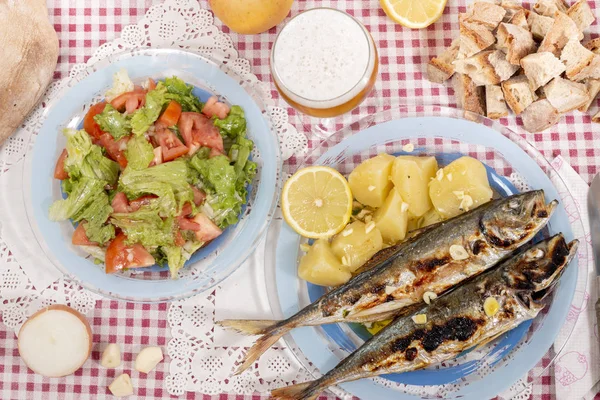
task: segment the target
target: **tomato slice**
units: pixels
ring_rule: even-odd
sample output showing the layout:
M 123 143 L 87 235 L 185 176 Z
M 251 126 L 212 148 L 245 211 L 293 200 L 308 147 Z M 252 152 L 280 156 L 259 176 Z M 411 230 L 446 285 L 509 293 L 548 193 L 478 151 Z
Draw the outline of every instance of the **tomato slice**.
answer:
M 204 242 L 208 242 L 214 239 L 222 234 L 222 230 L 211 220 L 203 213 L 198 213 L 192 220 L 199 225 L 200 229 L 195 233 L 198 241 Z
M 69 178 L 69 174 L 65 171 L 64 166 L 65 159 L 67 158 L 68 154 L 66 149 L 63 149 L 63 150 L 57 160 L 54 172 L 54 177 L 55 179 L 64 180 Z
M 102 113 L 106 105 L 104 101 L 94 105 L 90 107 L 85 117 L 83 126 L 85 131 L 91 136 L 95 139 L 99 139 L 102 135 L 104 133 L 94 119 L 95 115 Z
M 158 196 L 150 194 L 151 195 L 144 195 L 129 202 L 129 211 L 132 212 L 138 211 L 142 206 L 149 205 L 151 200 L 158 198 Z
M 175 234 L 174 243 L 177 246 L 181 246 L 185 245 L 185 240 L 179 230 L 176 230 Z
M 124 169 L 127 165 L 127 159 L 123 150 L 126 149 L 126 145 L 130 138 L 129 136 L 123 137 L 119 141 L 115 141 L 113 137 L 108 133 L 103 133 L 99 139 L 98 144 L 105 148 L 107 153 L 108 157 L 117 162 Z
M 202 114 L 191 112 L 183 112 L 179 120 L 178 127 L 186 145 L 191 149 L 197 149 L 202 146 L 212 148 L 223 153 L 224 149 L 223 139 L 218 130 L 208 118 Z
M 124 93 L 114 98 L 110 103 L 115 109 L 121 112 L 125 110 L 129 113 L 133 112 L 145 104 L 145 100 L 146 92 L 140 88 L 133 91 Z
M 154 80 L 152 78 L 148 78 L 147 81 L 147 90 L 150 91 L 155 89 L 156 88 L 156 84 Z
M 162 149 L 159 145 L 159 147 L 154 148 L 153 153 L 154 151 L 154 156 L 153 160 L 150 164 L 149 166 L 153 166 L 162 164 L 163 161 L 162 156 Z
M 111 204 L 114 213 L 125 213 L 129 212 L 129 203 L 128 199 L 124 193 L 122 192 L 117 192 L 114 197 Z
M 165 110 L 156 122 L 163 125 L 166 127 L 170 127 L 176 125 L 181 115 L 182 111 L 181 105 L 175 101 L 170 101 L 170 102 Z
M 85 231 L 84 224 L 87 221 L 84 220 L 80 221 L 73 234 L 72 239 L 72 245 L 93 246 L 97 246 L 98 244 L 89 240 Z
M 191 214 L 193 210 L 192 207 L 192 205 L 190 203 L 186 202 L 182 208 L 182 213 L 181 211 L 180 217 L 185 217 Z
M 225 119 L 230 112 L 230 108 L 224 103 L 218 101 L 217 97 L 213 96 L 207 100 L 201 112 L 207 116 L 207 117 L 211 118 L 216 115 L 219 119 Z
M 125 234 L 121 232 L 116 237 L 109 245 L 106 252 L 105 268 L 105 272 L 109 274 L 128 268 L 147 267 L 155 264 L 155 259 L 143 246 L 137 243 L 128 247 L 125 243 L 127 239 Z
M 167 129 L 164 129 L 155 134 L 155 138 L 161 146 L 162 152 L 162 156 L 163 162 L 167 162 L 175 159 L 181 156 L 188 154 L 189 149 L 184 145 L 174 133 Z
M 182 230 L 199 231 L 200 229 L 200 225 L 192 220 L 193 219 L 185 218 L 179 218 L 178 221 L 180 229 Z
M 200 206 L 202 204 L 206 197 L 206 193 L 192 185 L 193 186 L 191 186 L 194 193 L 194 204 L 198 206 Z

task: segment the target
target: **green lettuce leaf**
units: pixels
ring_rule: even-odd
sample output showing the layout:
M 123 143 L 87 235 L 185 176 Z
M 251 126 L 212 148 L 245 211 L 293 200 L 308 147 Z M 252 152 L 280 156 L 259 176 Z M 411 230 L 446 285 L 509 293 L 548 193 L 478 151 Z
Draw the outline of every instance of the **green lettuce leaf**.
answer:
M 104 156 L 100 147 L 93 144 L 89 135 L 83 130 L 78 131 L 66 128 L 63 132 L 67 138 L 67 142 L 66 147 L 68 155 L 64 162 L 65 169 L 68 173 L 70 178 L 70 183 L 66 185 L 68 189 L 72 185 L 72 181 L 78 180 L 82 177 L 104 181 L 108 184 L 112 185 L 116 183 L 120 169 L 118 164 Z M 70 189 L 65 191 L 69 193 Z
M 104 192 L 104 182 L 99 180 L 93 179 L 83 178 L 73 184 L 70 195 L 65 199 L 58 200 L 50 206 L 49 214 L 49 218 L 54 221 L 63 221 L 81 215 L 86 208 L 92 204 L 97 196 Z
M 173 217 L 162 218 L 160 214 L 161 210 L 161 203 L 158 201 L 152 201 L 150 205 L 142 207 L 137 211 L 129 213 L 113 213 L 110 220 L 112 224 L 118 227 L 124 232 L 127 237 L 127 243 L 139 243 L 148 248 L 159 246 L 173 245 L 175 226 Z
M 145 105 L 132 114 L 131 121 L 131 125 L 132 131 L 135 135 L 139 136 L 145 133 L 149 128 L 159 117 L 163 107 L 167 100 L 165 97 L 166 91 L 166 87 L 159 82 L 156 88 L 146 94 Z
M 188 85 L 182 80 L 174 76 L 170 78 L 165 78 L 164 85 L 167 90 L 165 97 L 167 99 L 177 101 L 182 107 L 182 112 L 200 112 L 203 106 L 199 99 L 192 93 L 193 89 L 193 85 Z
M 165 254 L 171 275 L 171 279 L 176 279 L 178 271 L 185 265 L 186 259 L 183 255 L 183 250 L 181 247 L 172 245 L 174 246 L 165 246 L 161 247 L 161 251 Z
M 152 161 L 154 157 L 153 147 L 144 136 L 135 136 L 127 142 L 126 156 L 128 163 L 128 168 L 135 170 L 140 170 L 148 167 L 148 166 Z
M 191 172 L 186 160 L 177 160 L 162 164 L 141 170 L 135 170 L 127 168 L 121 175 L 119 184 L 120 190 L 124 192 L 131 200 L 146 194 L 153 194 L 159 197 L 162 216 L 174 216 L 179 214 L 185 202 L 193 202 L 193 192 L 190 185 L 191 181 Z
M 226 118 L 221 120 L 215 117 L 213 120 L 214 125 L 219 128 L 220 132 L 222 136 L 227 136 L 231 138 L 239 137 L 244 135 L 246 131 L 246 122 L 245 115 L 243 109 L 239 106 L 235 105 L 231 107 L 230 112 Z
M 129 135 L 131 132 L 131 125 L 130 118 L 117 110 L 111 105 L 107 103 L 102 113 L 95 115 L 94 119 L 103 131 L 111 134 L 115 140 L 118 140 L 125 136 Z

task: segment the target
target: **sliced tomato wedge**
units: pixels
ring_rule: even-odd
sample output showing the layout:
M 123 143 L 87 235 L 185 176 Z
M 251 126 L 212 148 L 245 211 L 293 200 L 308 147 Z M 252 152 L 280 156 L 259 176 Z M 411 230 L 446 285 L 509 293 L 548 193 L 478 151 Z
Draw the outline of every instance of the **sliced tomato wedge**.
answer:
M 180 217 L 184 217 L 189 216 L 192 212 L 193 211 L 192 206 L 190 203 L 186 202 L 182 208 L 182 213 L 181 211 Z
M 185 244 L 185 240 L 179 230 L 176 230 L 175 234 L 174 235 L 174 244 L 181 247 L 182 246 Z
M 209 158 L 212 158 L 218 156 L 224 155 L 224 153 L 222 151 L 212 148 L 209 154 Z
M 206 193 L 192 185 L 191 185 L 194 195 L 194 203 L 195 205 L 199 206 L 202 204 L 206 197 Z
M 163 161 L 162 156 L 162 149 L 159 145 L 159 147 L 154 148 L 153 153 L 154 151 L 154 157 L 152 161 L 149 166 L 153 166 L 162 164 Z
M 182 112 L 182 108 L 180 104 L 175 101 L 170 101 L 170 102 L 165 110 L 162 114 L 157 121 L 158 124 L 161 124 L 166 127 L 170 127 L 176 125 L 180 117 Z
M 122 192 L 117 192 L 114 197 L 112 201 L 111 206 L 113 208 L 113 212 L 118 213 L 126 213 L 130 211 L 129 206 L 129 202 L 127 196 Z
M 106 252 L 105 269 L 106 273 L 110 274 L 128 268 L 147 267 L 155 264 L 155 259 L 143 246 L 137 243 L 129 246 L 124 243 L 127 239 L 125 234 L 121 232 L 116 237 L 109 245 Z
M 91 106 L 84 118 L 84 122 L 83 126 L 85 131 L 91 136 L 95 139 L 99 139 L 104 133 L 94 119 L 95 115 L 102 113 L 106 105 L 104 101 Z
M 144 195 L 129 202 L 129 211 L 132 212 L 138 211 L 142 206 L 149 205 L 151 200 L 158 198 L 158 196 L 149 194 L 151 195 Z
M 209 147 L 224 153 L 224 148 L 223 139 L 220 134 L 219 131 L 207 117 L 201 114 L 193 112 L 183 112 L 179 120 L 178 127 L 186 145 L 192 150 L 196 151 L 201 147 Z
M 198 213 L 192 220 L 199 225 L 200 229 L 195 233 L 198 241 L 204 242 L 208 242 L 214 239 L 222 234 L 222 230 L 209 218 L 203 213 Z
M 201 112 L 207 116 L 207 117 L 211 118 L 216 115 L 219 119 L 225 119 L 230 112 L 230 108 L 224 103 L 218 101 L 217 97 L 213 96 L 207 100 Z
M 64 180 L 69 178 L 69 174 L 65 171 L 64 166 L 65 159 L 67 158 L 68 154 L 66 149 L 63 149 L 63 150 L 57 160 L 54 172 L 54 177 L 55 179 Z
M 117 162 L 124 169 L 127 165 L 127 159 L 124 152 L 126 145 L 130 138 L 129 136 L 124 137 L 117 141 L 108 133 L 103 133 L 99 139 L 98 144 L 106 149 L 108 157 Z
M 200 225 L 192 220 L 193 219 L 185 218 L 179 218 L 178 220 L 179 226 L 181 230 L 188 230 L 193 231 L 195 232 L 200 230 Z
M 147 81 L 147 90 L 150 91 L 155 89 L 156 88 L 156 84 L 154 80 L 152 78 L 148 78 Z
M 146 92 L 142 87 L 134 89 L 136 90 L 124 93 L 114 98 L 110 103 L 115 109 L 121 112 L 123 111 L 127 111 L 127 113 L 131 113 L 144 105 L 145 101 Z
M 89 240 L 85 231 L 84 224 L 87 221 L 84 220 L 80 221 L 73 234 L 72 239 L 72 245 L 93 246 L 97 246 L 98 244 Z
M 155 139 L 159 144 L 162 150 L 162 156 L 163 162 L 167 162 L 187 154 L 189 150 L 187 146 L 185 146 L 173 132 L 167 129 L 163 129 L 155 134 Z

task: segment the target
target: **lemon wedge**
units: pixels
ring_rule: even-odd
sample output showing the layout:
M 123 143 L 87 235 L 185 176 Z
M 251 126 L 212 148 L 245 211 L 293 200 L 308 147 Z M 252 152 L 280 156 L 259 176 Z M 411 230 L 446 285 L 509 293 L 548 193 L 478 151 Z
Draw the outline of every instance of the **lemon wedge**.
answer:
M 387 15 L 396 22 L 409 28 L 424 28 L 437 21 L 442 14 L 444 10 L 447 0 L 380 0 L 381 6 Z
M 286 222 L 299 234 L 305 237 L 317 239 L 330 237 L 342 231 L 351 218 L 353 197 L 348 182 L 338 171 L 329 167 L 321 166 L 311 166 L 297 171 L 284 185 L 281 200 L 281 208 Z

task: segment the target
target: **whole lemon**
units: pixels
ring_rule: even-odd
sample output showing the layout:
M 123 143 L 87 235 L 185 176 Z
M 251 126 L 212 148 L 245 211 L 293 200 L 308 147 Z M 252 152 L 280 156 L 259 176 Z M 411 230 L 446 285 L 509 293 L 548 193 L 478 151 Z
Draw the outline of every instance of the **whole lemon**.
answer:
M 257 34 L 268 30 L 283 21 L 289 12 L 292 6 L 293 0 L 209 0 L 209 4 L 216 17 L 232 30 L 238 33 L 245 34 Z

